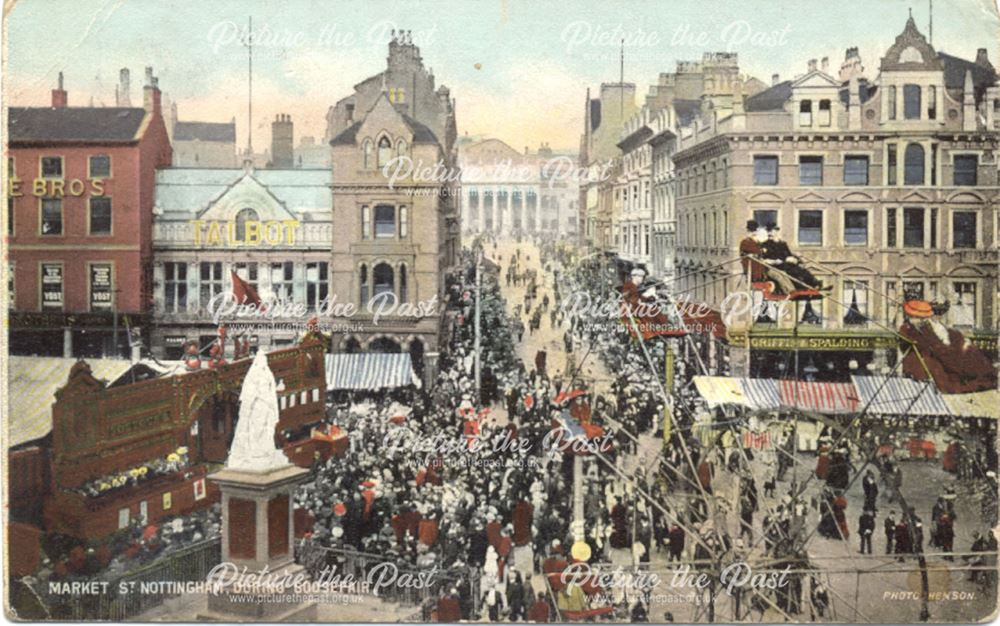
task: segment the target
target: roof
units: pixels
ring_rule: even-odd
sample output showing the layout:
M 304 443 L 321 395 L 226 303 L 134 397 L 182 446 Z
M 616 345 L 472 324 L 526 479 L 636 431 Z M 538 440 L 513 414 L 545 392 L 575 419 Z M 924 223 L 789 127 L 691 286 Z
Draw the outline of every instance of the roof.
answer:
M 245 170 L 241 168 L 164 168 L 156 171 L 156 207 L 166 213 L 183 213 L 188 216 L 202 210 L 246 176 Z M 331 208 L 330 182 L 331 172 L 326 168 L 317 169 L 294 168 L 290 169 L 256 169 L 250 174 L 289 210 L 297 213 L 314 211 L 328 214 Z M 166 215 L 167 220 L 178 217 Z
M 9 402 L 9 436 L 8 445 L 12 447 L 46 436 L 52 429 L 52 406 L 55 401 L 55 393 L 67 383 L 70 370 L 77 360 L 70 358 L 11 356 L 9 362 L 8 398 Z M 92 359 L 87 361 L 95 378 L 110 381 L 115 380 L 131 367 L 130 361 L 125 359 Z
M 790 98 L 792 90 L 792 81 L 786 80 L 759 93 L 745 99 L 745 111 L 750 112 L 776 111 L 782 110 L 785 102 Z
M 439 142 L 433 131 L 428 127 L 422 123 L 403 113 L 397 111 L 412 133 L 413 137 L 412 143 L 429 143 L 438 144 Z M 355 144 L 357 139 L 357 133 L 363 123 L 363 120 L 353 124 L 336 135 L 330 142 L 331 145 L 348 145 Z
M 9 142 L 131 142 L 138 139 L 137 134 L 147 113 L 141 108 L 97 107 L 30 108 L 12 106 L 9 110 L 8 128 Z
M 701 101 L 696 99 L 674 99 L 673 104 L 674 110 L 680 125 L 688 125 L 696 116 L 700 112 L 701 106 Z
M 965 394 L 942 394 L 943 400 L 954 416 L 972 417 L 997 419 L 1000 415 L 1000 392 L 994 389 L 984 391 Z
M 859 395 L 859 408 L 875 415 L 912 415 L 933 416 L 948 415 L 952 413 L 933 383 L 919 382 L 908 378 L 877 376 L 853 376 L 852 379 Z
M 406 353 L 361 353 L 357 354 L 326 354 L 326 377 L 328 390 L 355 390 L 376 391 L 381 389 L 403 387 L 413 385 L 418 387 L 422 384 L 412 369 L 410 354 Z
M 944 76 L 946 88 L 963 90 L 966 71 L 971 71 L 973 82 L 975 88 L 983 88 L 997 84 L 997 72 L 974 62 L 969 61 L 944 53 L 939 53 L 938 56 L 944 64 Z
M 173 139 L 177 141 L 235 142 L 236 136 L 235 123 L 195 122 L 177 122 L 174 128 Z

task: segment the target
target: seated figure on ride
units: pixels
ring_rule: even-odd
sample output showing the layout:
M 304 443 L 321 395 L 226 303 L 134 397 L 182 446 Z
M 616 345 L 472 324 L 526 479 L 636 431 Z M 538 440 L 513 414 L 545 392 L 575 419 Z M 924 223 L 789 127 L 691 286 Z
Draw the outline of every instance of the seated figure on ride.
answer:
M 761 256 L 765 263 L 791 278 L 792 290 L 798 290 L 807 289 L 820 290 L 824 289 L 822 282 L 815 277 L 810 270 L 803 265 L 800 257 L 792 253 L 788 245 L 780 236 L 780 227 L 776 224 L 771 223 L 766 226 L 766 238 L 761 244 L 762 252 Z

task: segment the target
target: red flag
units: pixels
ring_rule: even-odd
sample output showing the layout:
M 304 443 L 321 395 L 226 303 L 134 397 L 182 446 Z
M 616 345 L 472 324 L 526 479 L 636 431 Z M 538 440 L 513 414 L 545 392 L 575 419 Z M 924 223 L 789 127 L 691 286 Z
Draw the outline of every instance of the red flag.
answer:
M 264 309 L 259 296 L 253 286 L 242 279 L 235 271 L 231 271 L 231 276 L 233 284 L 233 294 L 238 304 L 252 304 L 259 310 L 263 311 Z

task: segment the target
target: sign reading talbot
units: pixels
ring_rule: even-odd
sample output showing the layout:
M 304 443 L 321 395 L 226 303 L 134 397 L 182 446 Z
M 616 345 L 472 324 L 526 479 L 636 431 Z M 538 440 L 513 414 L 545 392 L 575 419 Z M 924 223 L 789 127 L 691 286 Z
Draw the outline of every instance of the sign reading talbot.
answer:
M 258 246 L 262 244 L 271 245 L 294 245 L 299 221 L 295 220 L 273 220 L 265 221 L 249 220 L 242 223 L 242 232 L 238 229 L 235 221 L 190 220 L 193 232 L 193 240 L 195 245 L 217 246 Z

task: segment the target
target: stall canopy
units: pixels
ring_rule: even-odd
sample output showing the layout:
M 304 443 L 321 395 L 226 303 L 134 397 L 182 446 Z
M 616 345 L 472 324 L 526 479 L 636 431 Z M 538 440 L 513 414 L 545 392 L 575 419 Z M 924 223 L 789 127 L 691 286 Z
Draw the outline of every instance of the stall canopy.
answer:
M 421 387 L 421 381 L 413 371 L 410 355 L 406 353 L 362 353 L 358 354 L 326 354 L 326 373 L 327 387 L 328 391 L 345 390 L 369 391 L 410 386 Z
M 748 406 L 753 409 L 758 410 L 773 410 L 780 407 L 781 401 L 776 382 L 771 379 L 746 378 L 741 380 Z
M 787 380 L 778 380 L 778 387 L 782 406 L 810 412 L 831 414 L 855 412 L 858 408 L 858 396 L 853 385 L 849 383 L 815 382 L 810 382 Z
M 952 414 L 956 416 L 965 417 L 990 418 L 997 419 L 1000 415 L 1000 394 L 996 389 L 964 394 L 943 394 L 942 398 Z
M 912 415 L 929 416 L 952 415 L 953 413 L 933 384 L 902 377 L 868 376 L 853 376 L 852 379 L 858 392 L 861 410 L 867 408 L 868 413 L 878 415 Z
M 693 380 L 698 391 L 711 409 L 723 405 L 729 405 L 748 406 L 746 398 L 740 380 L 736 378 L 713 376 L 695 376 Z

